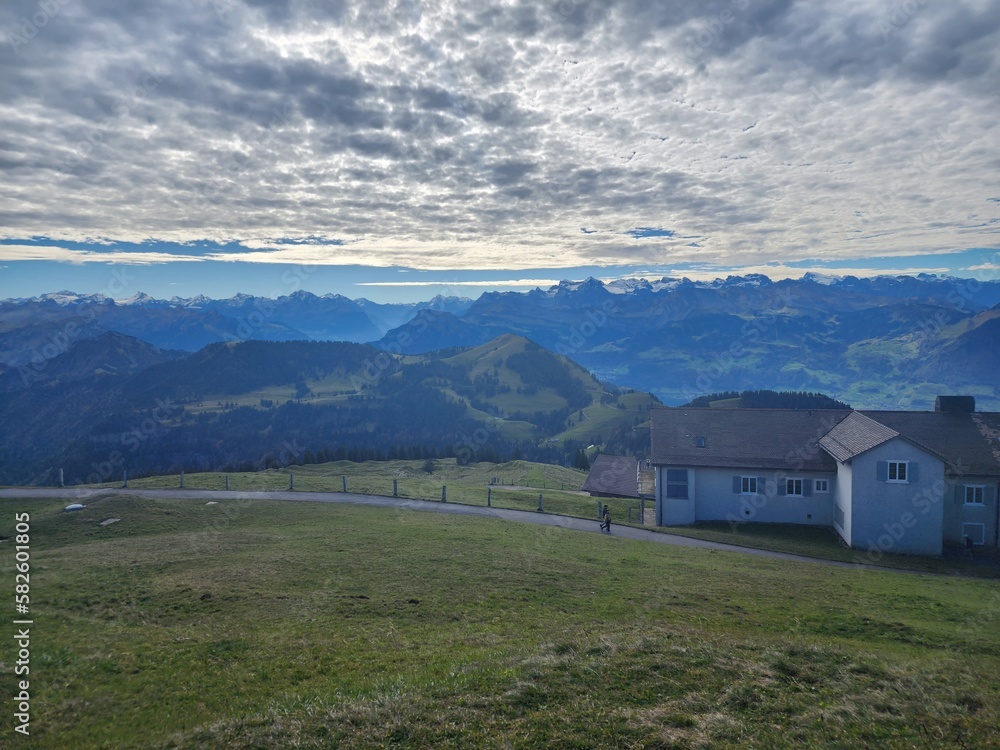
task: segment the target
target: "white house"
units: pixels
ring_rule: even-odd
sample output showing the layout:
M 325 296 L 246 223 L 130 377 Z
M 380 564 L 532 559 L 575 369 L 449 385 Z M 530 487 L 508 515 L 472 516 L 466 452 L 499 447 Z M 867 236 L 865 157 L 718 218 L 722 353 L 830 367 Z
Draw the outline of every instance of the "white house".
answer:
M 1000 533 L 997 497 L 1000 486 L 1000 413 L 976 413 L 972 397 L 939 397 L 934 412 L 753 409 L 662 408 L 653 410 L 651 463 L 655 466 L 656 523 L 667 526 L 709 521 L 798 523 L 832 527 L 850 547 L 875 551 L 939 556 L 947 543 L 961 544 L 967 536 L 975 545 L 996 547 Z

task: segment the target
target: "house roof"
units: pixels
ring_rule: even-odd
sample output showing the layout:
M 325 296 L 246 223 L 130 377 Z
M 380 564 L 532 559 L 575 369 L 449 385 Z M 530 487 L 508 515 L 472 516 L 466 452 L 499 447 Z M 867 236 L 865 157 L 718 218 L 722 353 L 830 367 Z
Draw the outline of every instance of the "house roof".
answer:
M 853 412 L 844 419 L 819 440 L 819 444 L 838 461 L 845 462 L 900 435 L 900 433 L 859 412 Z
M 651 459 L 654 464 L 703 467 L 779 469 L 836 471 L 836 460 L 845 461 L 898 436 L 942 459 L 949 473 L 976 476 L 1000 476 L 1000 413 L 814 410 L 678 408 L 662 407 L 652 410 Z M 704 447 L 698 447 L 697 438 L 704 438 Z
M 1000 414 L 996 413 L 984 413 L 980 414 L 974 414 L 972 418 L 977 428 L 986 441 L 991 454 L 998 465 L 1000 465 Z
M 635 458 L 607 455 L 597 455 L 591 467 L 590 472 L 582 488 L 583 491 L 637 498 L 640 498 L 638 479 L 638 462 Z
M 1000 474 L 1000 457 L 995 455 L 988 439 L 979 428 L 977 422 L 992 422 L 1000 424 L 1000 414 L 989 413 L 876 411 L 865 410 L 864 414 L 882 424 L 897 431 L 907 440 L 943 459 L 950 473 L 991 476 Z
M 819 440 L 852 412 L 845 410 L 728 409 L 663 407 L 653 409 L 651 433 L 651 461 L 663 465 L 733 468 L 788 469 L 834 472 L 836 468 L 835 459 L 819 447 Z M 697 438 L 704 438 L 704 447 L 699 447 Z

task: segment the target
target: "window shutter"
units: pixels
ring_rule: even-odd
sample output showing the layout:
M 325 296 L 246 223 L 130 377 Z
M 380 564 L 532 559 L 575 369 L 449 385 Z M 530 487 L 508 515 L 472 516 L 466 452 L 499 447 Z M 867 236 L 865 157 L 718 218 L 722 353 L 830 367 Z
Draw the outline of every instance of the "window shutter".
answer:
M 742 485 L 741 476 L 733 476 L 733 494 L 740 494 L 742 490 Z
M 994 504 L 995 494 L 995 489 L 993 486 L 989 485 L 984 487 L 983 494 L 983 503 L 988 506 Z
M 877 481 L 886 482 L 888 479 L 888 461 L 878 461 L 877 466 Z
M 803 482 L 803 497 L 812 497 L 812 492 L 813 480 L 808 478 L 802 480 Z
M 787 489 L 787 482 L 785 477 L 782 477 L 777 480 L 777 496 L 785 496 Z
M 758 494 L 762 495 L 766 494 L 766 477 L 757 477 L 757 482 Z
M 912 483 L 918 481 L 919 477 L 919 463 L 910 461 L 907 465 L 907 481 Z
M 957 485 L 955 488 L 955 502 L 958 504 L 963 504 L 965 495 L 965 489 L 964 485 Z

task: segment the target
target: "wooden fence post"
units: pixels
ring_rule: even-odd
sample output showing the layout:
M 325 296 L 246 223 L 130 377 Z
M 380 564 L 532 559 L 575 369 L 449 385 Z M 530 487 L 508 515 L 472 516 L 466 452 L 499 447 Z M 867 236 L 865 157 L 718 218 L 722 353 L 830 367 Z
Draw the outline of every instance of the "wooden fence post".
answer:
M 488 488 L 487 503 L 487 507 L 491 507 L 491 488 Z
M 538 500 L 538 504 L 537 511 L 539 512 L 543 512 L 543 497 L 542 493 L 539 493 Z
M 342 481 L 343 491 L 345 494 L 348 490 L 347 479 L 346 475 L 342 475 Z
M 442 485 L 441 503 L 445 503 L 447 502 L 446 497 L 446 485 Z
M 393 479 L 393 497 L 398 497 L 398 481 L 397 479 Z

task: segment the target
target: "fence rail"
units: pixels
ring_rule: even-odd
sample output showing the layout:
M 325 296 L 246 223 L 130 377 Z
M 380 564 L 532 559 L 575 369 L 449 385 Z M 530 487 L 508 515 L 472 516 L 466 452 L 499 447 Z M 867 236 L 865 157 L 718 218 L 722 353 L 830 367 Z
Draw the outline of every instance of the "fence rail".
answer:
M 647 519 L 652 502 L 626 498 L 593 498 L 575 491 L 533 487 L 509 489 L 503 484 L 472 485 L 438 480 L 434 476 L 350 474 L 322 475 L 291 471 L 269 471 L 246 473 L 199 473 L 174 476 L 148 477 L 98 485 L 111 488 L 150 489 L 221 490 L 246 492 L 293 491 L 300 492 L 349 493 L 517 510 L 536 511 L 599 520 L 605 503 L 610 507 L 614 524 L 643 525 L 642 511 L 645 506 Z

